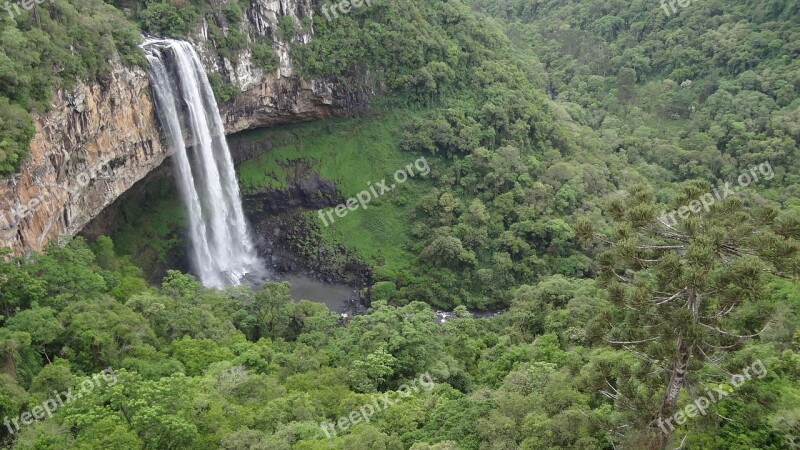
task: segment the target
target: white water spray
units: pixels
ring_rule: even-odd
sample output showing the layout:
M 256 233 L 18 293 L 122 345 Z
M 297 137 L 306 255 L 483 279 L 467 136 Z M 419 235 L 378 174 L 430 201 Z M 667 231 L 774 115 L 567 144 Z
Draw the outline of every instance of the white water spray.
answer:
M 256 255 L 242 208 L 239 190 L 218 107 L 203 67 L 193 47 L 187 42 L 168 39 L 147 39 L 142 45 L 149 64 L 151 81 L 163 130 L 174 157 L 179 187 L 189 214 L 192 264 L 205 287 L 222 287 L 229 284 L 239 285 L 247 273 L 260 273 L 262 265 Z M 187 141 L 194 146 L 187 149 Z

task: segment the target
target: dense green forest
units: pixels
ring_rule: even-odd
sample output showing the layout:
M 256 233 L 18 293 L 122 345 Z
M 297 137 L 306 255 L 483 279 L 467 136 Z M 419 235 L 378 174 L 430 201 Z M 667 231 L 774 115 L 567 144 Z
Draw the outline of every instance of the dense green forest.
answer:
M 275 144 L 270 151 L 242 164 L 238 173 L 244 194 L 255 195 L 286 187 L 298 161 L 336 184 L 343 199 L 422 156 L 430 163 L 430 173 L 328 227 L 318 227 L 300 252 L 341 245 L 359 256 L 373 273 L 368 314 L 344 318 L 318 303 L 292 300 L 286 283 L 206 289 L 191 275 L 173 271 L 153 284 L 137 249 L 149 245 L 164 255 L 167 230 L 184 226 L 174 197 L 109 238 L 66 240 L 39 255 L 0 255 L 0 404 L 3 444 L 18 449 L 476 449 L 627 448 L 791 449 L 800 446 L 800 184 L 800 5 L 779 0 L 697 1 L 666 14 L 658 2 L 497 0 L 449 1 L 374 0 L 330 21 L 315 13 L 311 43 L 290 47 L 299 74 L 345 78 L 357 68 L 374 72 L 387 89 L 369 116 L 260 130 Z M 115 51 L 125 64 L 142 64 L 138 32 L 183 37 L 203 18 L 214 18 L 210 32 L 221 54 L 234 60 L 248 46 L 264 68 L 277 65 L 269 42 L 249 42 L 239 28 L 247 2 L 133 1 L 55 0 L 1 23 L 0 174 L 16 171 L 33 132 L 29 114 L 43 111 L 56 87 L 103 75 Z M 291 41 L 296 25 L 284 20 L 275 39 Z M 453 312 L 443 324 L 433 321 L 436 308 Z M 216 80 L 220 100 L 237 94 Z M 487 318 L 472 318 L 471 309 L 498 312 Z M 81 396 L 60 405 L 69 388 Z M 302 215 L 316 224 L 317 210 Z

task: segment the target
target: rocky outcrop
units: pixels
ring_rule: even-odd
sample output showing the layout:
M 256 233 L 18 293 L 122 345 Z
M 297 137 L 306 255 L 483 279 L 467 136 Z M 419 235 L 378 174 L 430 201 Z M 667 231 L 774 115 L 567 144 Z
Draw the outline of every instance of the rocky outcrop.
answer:
M 351 76 L 363 87 L 355 89 L 347 89 L 335 81 L 326 79 L 308 80 L 296 77 L 285 78 L 271 74 L 266 77 L 263 83 L 247 91 L 233 102 L 223 105 L 220 111 L 227 133 L 259 127 L 318 119 L 342 116 L 363 111 L 375 92 L 369 87 L 374 85 L 367 73 L 356 73 Z
M 0 181 L 0 247 L 9 247 L 17 254 L 39 251 L 49 242 L 63 235 L 74 235 L 124 192 L 164 162 L 170 154 L 161 137 L 147 74 L 143 69 L 123 67 L 118 61 L 112 61 L 112 71 L 99 81 L 91 83 L 78 83 L 76 87 L 55 93 L 50 112 L 35 116 L 36 134 L 31 143 L 30 155 L 19 173 Z M 247 35 L 251 40 L 269 37 L 280 59 L 279 68 L 270 74 L 254 66 L 247 51 L 234 63 L 218 55 L 208 37 L 206 21 L 192 38 L 209 72 L 216 72 L 244 92 L 234 101 L 219 106 L 228 134 L 251 128 L 346 115 L 365 109 L 373 93 L 368 73 L 354 73 L 348 85 L 360 88 L 347 87 L 330 79 L 304 79 L 294 75 L 288 49 L 290 45 L 302 45 L 311 39 L 314 30 L 301 28 L 301 18 L 313 15 L 309 0 L 254 0 L 244 14 Z M 297 31 L 293 37 L 277 38 L 276 27 L 283 16 L 291 17 Z

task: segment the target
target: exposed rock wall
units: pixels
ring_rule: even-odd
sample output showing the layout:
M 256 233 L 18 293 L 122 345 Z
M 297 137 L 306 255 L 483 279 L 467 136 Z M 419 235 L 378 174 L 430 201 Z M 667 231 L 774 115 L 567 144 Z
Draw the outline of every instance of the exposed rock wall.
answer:
M 59 91 L 54 96 L 51 111 L 35 117 L 37 132 L 31 144 L 30 155 L 19 174 L 0 180 L 0 247 L 9 247 L 17 254 L 39 251 L 49 242 L 63 235 L 74 235 L 124 192 L 164 162 L 169 153 L 162 140 L 146 71 L 138 68 L 125 68 L 118 62 L 112 62 L 113 71 L 100 82 L 79 84 L 70 91 Z M 373 93 L 369 87 L 349 88 L 328 79 L 308 80 L 294 76 L 288 50 L 289 45 L 301 45 L 311 39 L 313 29 L 303 30 L 300 24 L 303 17 L 310 18 L 313 13 L 309 0 L 255 0 L 244 14 L 247 35 L 252 40 L 259 36 L 274 37 L 278 21 L 285 16 L 290 16 L 299 31 L 286 42 L 275 38 L 272 44 L 280 58 L 280 66 L 274 73 L 268 73 L 252 64 L 247 49 L 235 63 L 216 54 L 203 21 L 193 40 L 209 72 L 216 72 L 244 91 L 237 100 L 219 106 L 228 134 L 246 129 L 350 114 L 365 109 Z M 350 86 L 372 86 L 366 73 L 353 74 Z
M 0 181 L 0 214 L 5 213 L 6 224 L 0 217 L 0 246 L 11 247 L 16 254 L 40 249 L 49 241 L 61 235 L 73 235 L 100 211 L 145 174 L 162 163 L 168 152 L 160 141 L 157 125 L 153 118 L 153 107 L 147 74 L 139 68 L 127 69 L 114 62 L 114 69 L 103 83 L 80 84 L 70 91 L 57 91 L 51 111 L 35 117 L 36 133 L 31 143 L 30 154 L 20 173 Z

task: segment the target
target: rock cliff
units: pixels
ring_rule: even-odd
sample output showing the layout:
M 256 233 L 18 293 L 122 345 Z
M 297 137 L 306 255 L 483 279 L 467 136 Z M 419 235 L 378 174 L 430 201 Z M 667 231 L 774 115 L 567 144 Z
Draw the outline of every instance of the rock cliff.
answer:
M 16 255 L 41 250 L 47 243 L 64 235 L 74 235 L 115 199 L 167 159 L 169 151 L 164 144 L 155 112 L 147 72 L 141 69 L 124 67 L 117 61 L 112 61 L 113 70 L 96 83 L 78 83 L 72 90 L 56 92 L 49 112 L 35 116 L 37 132 L 31 143 L 30 156 L 19 173 L 0 181 L 0 247 L 10 247 Z M 270 73 L 253 65 L 247 49 L 234 62 L 220 56 L 208 36 L 206 18 L 191 39 L 197 48 L 208 72 L 215 72 L 244 92 L 235 100 L 219 106 L 228 134 L 246 129 L 350 114 L 365 108 L 373 93 L 366 73 L 352 74 L 358 88 L 347 88 L 331 79 L 304 79 L 294 74 L 288 50 L 291 45 L 302 45 L 311 39 L 314 30 L 301 28 L 301 17 L 311 18 L 313 11 L 308 0 L 254 0 L 245 12 L 244 23 L 249 40 L 268 37 L 280 59 L 279 69 Z M 285 42 L 275 32 L 279 19 L 290 16 L 298 31 Z

